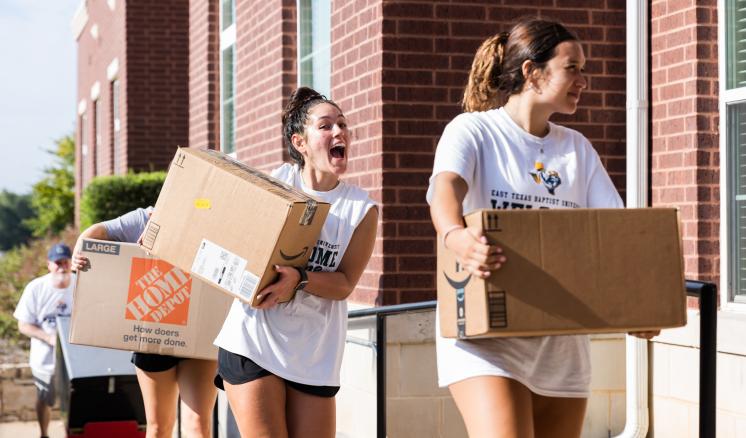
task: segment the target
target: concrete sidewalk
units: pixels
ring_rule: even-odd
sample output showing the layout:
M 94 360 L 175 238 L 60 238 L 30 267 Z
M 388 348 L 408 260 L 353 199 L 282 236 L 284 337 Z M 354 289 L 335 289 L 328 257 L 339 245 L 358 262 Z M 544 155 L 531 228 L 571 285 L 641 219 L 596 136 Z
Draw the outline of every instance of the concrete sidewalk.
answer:
M 29 422 L 16 422 L 0 423 L 0 438 L 33 438 L 39 436 L 39 429 L 38 424 L 34 421 Z M 63 423 L 61 420 L 54 420 L 50 422 L 49 431 L 49 438 L 65 438 L 66 436 Z

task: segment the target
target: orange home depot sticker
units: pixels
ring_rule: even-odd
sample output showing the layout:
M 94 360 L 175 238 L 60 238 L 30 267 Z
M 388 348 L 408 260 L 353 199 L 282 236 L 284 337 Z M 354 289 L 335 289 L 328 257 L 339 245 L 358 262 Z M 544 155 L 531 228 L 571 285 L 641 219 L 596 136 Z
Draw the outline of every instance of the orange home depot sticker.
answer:
M 181 325 L 187 325 L 192 282 L 191 277 L 179 269 L 162 260 L 139 258 L 132 258 L 130 280 L 125 314 L 125 318 L 129 320 L 154 322 Z

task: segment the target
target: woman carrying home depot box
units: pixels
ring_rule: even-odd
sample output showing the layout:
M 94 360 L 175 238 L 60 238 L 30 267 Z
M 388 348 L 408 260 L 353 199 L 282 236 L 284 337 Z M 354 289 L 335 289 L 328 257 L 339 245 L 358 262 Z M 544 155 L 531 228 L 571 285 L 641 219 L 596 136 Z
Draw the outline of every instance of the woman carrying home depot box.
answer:
M 224 387 L 242 437 L 335 437 L 335 396 L 340 386 L 340 371 L 347 327 L 347 308 L 345 300 L 353 290 L 364 270 L 374 247 L 378 215 L 377 208 L 366 192 L 339 179 L 346 170 L 350 151 L 350 138 L 346 118 L 337 104 L 309 88 L 302 87 L 293 92 L 283 114 L 284 139 L 294 164 L 285 164 L 272 172 L 273 176 L 331 205 L 329 214 L 324 224 L 314 250 L 325 252 L 309 262 L 305 270 L 277 265 L 278 280 L 261 291 L 259 308 L 253 308 L 236 300 L 215 343 L 219 346 L 217 386 Z
M 217 365 L 215 360 L 190 359 L 163 355 L 135 352 L 132 357 L 144 403 L 147 423 L 146 438 L 170 438 L 176 421 L 177 405 L 180 396 L 182 401 L 181 424 L 187 437 L 210 437 L 211 415 L 215 402 L 217 392 L 212 382 Z M 81 255 L 82 242 L 84 238 L 136 243 L 143 232 L 152 211 L 152 206 L 145 209 L 140 208 L 112 220 L 92 225 L 80 235 L 74 249 L 72 263 L 74 270 L 86 271 L 90 265 L 88 258 Z
M 525 19 L 515 25 L 509 33 L 501 33 L 486 40 L 476 52 L 463 102 L 465 112 L 448 124 L 439 142 L 427 197 L 434 225 L 445 245 L 472 275 L 485 278 L 504 263 L 510 263 L 496 246 L 489 245 L 479 229 L 465 228 L 462 216 L 480 208 L 552 208 L 562 206 L 622 208 L 623 204 L 593 147 L 581 133 L 549 122 L 551 114 L 575 114 L 581 93 L 588 86 L 584 74 L 585 56 L 578 38 L 559 23 L 537 19 Z M 438 330 L 436 342 L 439 385 L 448 387 L 464 419 L 469 436 L 475 438 L 506 437 L 577 437 L 581 433 L 590 381 L 589 340 L 587 336 L 555 336 L 461 340 L 443 338 Z M 638 333 L 649 338 L 654 333 Z

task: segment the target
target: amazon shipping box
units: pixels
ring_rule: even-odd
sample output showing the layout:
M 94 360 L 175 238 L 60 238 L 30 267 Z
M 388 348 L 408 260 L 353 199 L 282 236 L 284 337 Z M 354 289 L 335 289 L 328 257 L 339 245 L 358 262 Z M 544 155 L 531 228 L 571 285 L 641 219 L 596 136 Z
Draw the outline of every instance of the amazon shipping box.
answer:
M 682 326 L 686 324 L 686 295 L 678 214 L 675 209 L 648 208 L 638 209 L 479 210 L 465 217 L 466 225 L 481 228 L 490 243 L 501 247 L 507 259 L 503 266 L 484 280 L 471 275 L 460 266 L 453 253 L 439 244 L 437 282 L 441 334 L 446 337 L 465 338 L 642 331 Z
M 136 244 L 84 239 L 81 253 L 90 260 L 90 269 L 77 274 L 69 342 L 85 345 L 193 358 L 217 360 L 217 350 L 213 342 L 223 324 L 232 300 L 215 288 L 166 262 L 149 255 Z
M 257 305 L 257 292 L 274 281 L 277 276 L 273 265 L 306 266 L 331 205 L 321 202 L 295 188 L 216 151 L 180 148 L 172 162 L 141 243 L 144 249 L 249 304 Z

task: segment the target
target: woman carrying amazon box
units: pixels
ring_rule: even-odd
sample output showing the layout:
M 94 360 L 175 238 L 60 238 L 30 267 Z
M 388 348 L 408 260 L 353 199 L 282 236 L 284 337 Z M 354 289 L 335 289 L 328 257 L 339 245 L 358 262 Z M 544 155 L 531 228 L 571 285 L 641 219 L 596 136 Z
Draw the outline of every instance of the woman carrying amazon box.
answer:
M 178 398 L 182 400 L 181 424 L 187 438 L 206 438 L 210 436 L 211 417 L 217 393 L 212 381 L 217 365 L 216 360 L 193 359 L 146 353 L 134 352 L 132 358 L 143 398 L 147 424 L 146 429 L 146 438 L 171 438 L 176 419 Z M 144 231 L 153 209 L 149 207 L 145 209 L 140 208 L 125 214 L 115 219 L 95 224 L 85 230 L 78 239 L 73 252 L 72 265 L 74 270 L 85 271 L 91 266 L 87 257 L 81 255 L 82 239 L 94 239 L 136 243 Z
M 235 300 L 215 343 L 219 348 L 217 386 L 224 388 L 242 437 L 300 437 L 331 438 L 335 436 L 335 396 L 339 389 L 341 364 L 347 328 L 347 298 L 354 289 L 368 262 L 375 242 L 378 214 L 377 208 L 366 192 L 339 179 L 347 169 L 350 139 L 346 118 L 338 105 L 310 88 L 302 87 L 293 92 L 283 114 L 283 135 L 293 164 L 285 164 L 272 172 L 273 176 L 332 206 L 313 252 L 324 254 L 309 261 L 306 269 L 276 266 L 279 279 L 258 293 L 261 300 L 257 309 Z
M 589 141 L 581 133 L 548 121 L 553 114 L 574 114 L 587 83 L 584 74 L 585 56 L 578 38 L 559 23 L 537 19 L 524 19 L 509 31 L 486 39 L 475 55 L 463 101 L 464 112 L 447 125 L 437 147 L 427 198 L 435 227 L 448 250 L 454 252 L 464 268 L 473 275 L 484 278 L 509 262 L 498 247 L 489 244 L 478 228 L 465 228 L 462 217 L 479 208 L 623 208 L 622 201 Z M 438 326 L 436 337 L 438 378 L 440 387 L 448 387 L 465 422 L 469 436 L 475 438 L 506 437 L 579 437 L 582 428 L 590 383 L 589 336 L 556 336 L 496 338 L 479 340 L 457 340 L 442 337 Z M 650 337 L 655 333 L 636 333 L 641 337 Z

